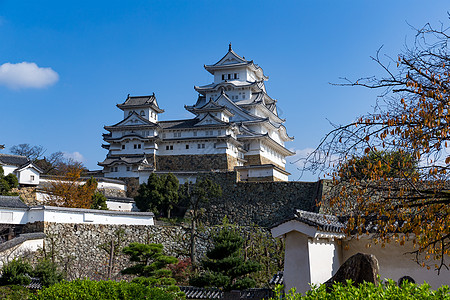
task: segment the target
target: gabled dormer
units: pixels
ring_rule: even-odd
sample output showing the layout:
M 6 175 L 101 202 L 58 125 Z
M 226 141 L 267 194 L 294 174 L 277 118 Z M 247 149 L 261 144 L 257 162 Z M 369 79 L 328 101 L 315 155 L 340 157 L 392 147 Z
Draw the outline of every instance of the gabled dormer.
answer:
M 131 115 L 135 113 L 145 119 L 155 123 L 158 121 L 158 114 L 164 112 L 164 110 L 159 108 L 154 92 L 152 95 L 146 96 L 132 96 L 128 95 L 128 96 L 124 103 L 120 104 L 117 104 L 117 107 L 121 109 L 124 113 L 124 119 Z
M 205 69 L 213 75 L 214 75 L 214 83 L 216 84 L 221 82 L 244 81 L 252 82 L 259 81 L 264 81 L 269 78 L 263 74 L 263 70 L 258 66 L 251 61 L 246 60 L 245 58 L 240 56 L 233 51 L 230 42 L 228 52 L 219 61 L 212 65 L 204 65 Z
M 217 125 L 227 125 L 227 122 L 225 122 L 219 119 L 215 116 L 210 113 L 206 113 L 200 121 L 196 124 L 194 126 L 198 126 Z
M 235 115 L 227 108 L 228 107 L 222 105 L 218 105 L 215 101 L 211 100 L 205 104 L 201 106 L 185 106 L 185 109 L 194 114 L 198 117 L 197 118 L 201 119 L 209 113 L 218 119 L 225 122 L 229 122 L 230 118 Z

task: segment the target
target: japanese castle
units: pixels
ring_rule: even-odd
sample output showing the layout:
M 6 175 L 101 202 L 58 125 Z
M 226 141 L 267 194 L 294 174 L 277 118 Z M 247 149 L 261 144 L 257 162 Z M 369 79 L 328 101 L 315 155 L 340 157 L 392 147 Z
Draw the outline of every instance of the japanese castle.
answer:
M 232 49 L 230 44 L 227 54 L 216 63 L 203 66 L 215 78 L 212 84 L 194 87 L 199 94 L 197 101 L 194 105 L 184 107 L 195 116 L 191 119 L 159 121 L 159 115 L 165 111 L 160 107 L 154 94 L 149 96 L 128 96 L 126 100 L 116 106 L 124 112 L 124 119 L 117 124 L 103 127 L 110 133 L 103 134 L 103 138 L 106 143 L 101 146 L 108 150 L 107 158 L 98 164 L 103 168 L 104 177 L 121 178 L 135 177 L 144 183 L 151 172 L 162 173 L 173 172 L 182 183 L 187 180 L 194 181 L 197 172 L 236 170 L 241 181 L 287 181 L 289 173 L 285 169 L 286 157 L 296 154 L 285 148 L 284 143 L 294 139 L 288 135 L 284 124 L 285 120 L 278 117 L 276 101 L 267 94 L 264 82 L 268 80 L 260 66 L 236 54 Z

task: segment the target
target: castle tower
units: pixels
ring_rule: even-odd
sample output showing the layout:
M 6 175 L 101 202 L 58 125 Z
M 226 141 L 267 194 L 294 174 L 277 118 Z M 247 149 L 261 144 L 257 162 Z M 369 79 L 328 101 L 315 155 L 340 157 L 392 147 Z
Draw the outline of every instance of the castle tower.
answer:
M 158 115 L 164 111 L 159 108 L 154 94 L 150 96 L 127 97 L 124 103 L 116 105 L 124 112 L 124 119 L 115 125 L 103 127 L 110 133 L 104 134 L 105 148 L 109 150 L 107 157 L 100 165 L 106 177 L 120 178 L 127 177 L 139 177 L 143 183 L 151 172 L 171 172 L 190 181 L 196 172 L 218 170 L 238 170 L 241 180 L 256 181 L 286 180 L 289 174 L 285 169 L 286 157 L 295 154 L 284 147 L 284 142 L 294 140 L 287 135 L 283 120 L 278 115 L 276 105 L 277 101 L 268 96 L 264 83 L 269 78 L 263 74 L 262 68 L 238 55 L 233 51 L 230 44 L 227 54 L 215 64 L 204 66 L 206 70 L 214 76 L 213 82 L 207 85 L 194 87 L 199 94 L 197 102 L 191 106 L 184 107 L 196 117 L 191 119 L 162 121 L 158 121 Z

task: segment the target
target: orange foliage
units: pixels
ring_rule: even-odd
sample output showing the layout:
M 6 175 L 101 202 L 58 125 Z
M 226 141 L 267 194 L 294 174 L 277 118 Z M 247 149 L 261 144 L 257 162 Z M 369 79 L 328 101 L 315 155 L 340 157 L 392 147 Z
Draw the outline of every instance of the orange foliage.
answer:
M 309 157 L 310 168 L 317 170 L 318 168 L 333 177 L 334 187 L 328 200 L 334 213 L 354 216 L 348 220 L 348 233 L 365 234 L 369 222 L 376 228 L 376 241 L 381 244 L 391 241 L 405 243 L 404 237 L 410 236 L 416 248 L 416 260 L 433 264 L 437 260 L 437 270 L 449 265 L 445 260 L 450 254 L 450 186 L 449 169 L 450 157 L 445 149 L 450 137 L 450 70 L 446 62 L 450 60 L 448 45 L 450 37 L 446 32 L 433 29 L 429 24 L 417 31 L 415 45 L 398 57 L 397 68 L 380 60 L 378 55 L 372 59 L 386 71 L 386 76 L 380 79 L 372 77 L 351 81 L 339 85 L 356 86 L 383 90 L 374 112 L 358 118 L 355 122 L 345 125 L 338 125 L 322 140 L 318 148 Z M 380 156 L 378 160 L 369 159 L 371 154 L 376 153 L 404 153 L 411 157 L 412 162 L 417 161 L 416 171 L 411 171 L 411 164 L 400 161 L 389 161 Z
M 84 170 L 80 164 L 73 164 L 65 167 L 63 171 L 58 176 L 53 176 L 45 188 L 46 196 L 46 205 L 69 207 L 74 208 L 91 208 L 92 202 L 92 197 L 96 190 L 97 186 L 97 182 L 91 178 L 84 184 L 79 180 Z

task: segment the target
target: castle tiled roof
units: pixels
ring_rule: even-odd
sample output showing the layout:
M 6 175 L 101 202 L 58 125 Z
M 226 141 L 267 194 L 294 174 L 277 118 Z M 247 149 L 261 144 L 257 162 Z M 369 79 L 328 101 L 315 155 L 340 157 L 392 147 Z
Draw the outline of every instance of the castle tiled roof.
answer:
M 97 163 L 102 166 L 105 166 L 110 165 L 114 163 L 123 163 L 131 165 L 131 164 L 142 163 L 146 158 L 146 156 L 142 154 L 143 155 L 127 156 L 109 156 L 102 162 Z
M 294 219 L 304 223 L 318 228 L 323 231 L 330 232 L 342 232 L 345 226 L 342 222 L 340 222 L 338 217 L 336 216 L 317 213 L 300 210 L 296 210 Z
M 21 201 L 19 196 L 6 196 L 0 195 L 0 207 L 9 208 L 28 208 L 28 207 L 25 203 Z
M 306 211 L 297 209 L 292 217 L 284 220 L 278 223 L 273 225 L 272 228 L 278 227 L 283 224 L 294 220 L 305 224 L 314 227 L 323 232 L 334 233 L 343 233 L 344 227 L 345 229 L 345 224 L 336 216 Z
M 196 124 L 200 121 L 199 120 L 195 118 L 193 119 L 176 120 L 164 121 L 159 121 L 158 124 L 161 128 L 166 129 L 176 129 L 189 128 L 193 128 L 195 124 Z
M 10 165 L 19 167 L 29 162 L 29 160 L 26 156 L 16 155 L 4 154 L 0 154 L 0 165 Z
M 154 94 L 147 96 L 128 96 L 124 103 L 120 104 L 116 106 L 122 109 L 126 108 L 141 107 L 146 107 L 150 106 L 158 112 L 162 113 L 165 110 L 160 109 L 157 103 L 156 98 Z

